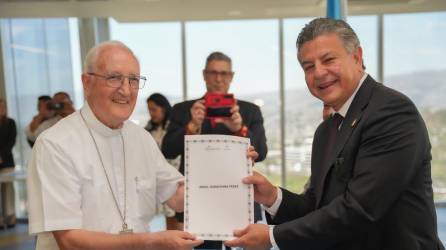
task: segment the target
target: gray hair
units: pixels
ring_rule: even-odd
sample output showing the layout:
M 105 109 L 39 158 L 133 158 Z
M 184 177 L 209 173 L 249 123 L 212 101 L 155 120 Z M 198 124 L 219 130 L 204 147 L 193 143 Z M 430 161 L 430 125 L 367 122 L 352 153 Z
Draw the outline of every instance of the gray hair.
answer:
M 119 47 L 124 49 L 128 51 L 135 59 L 139 63 L 138 59 L 130 48 L 123 43 L 119 41 L 112 40 L 110 41 L 106 41 L 98 44 L 93 47 L 88 51 L 84 61 L 83 68 L 83 72 L 85 73 L 90 72 L 94 70 L 94 68 L 93 68 L 97 61 L 98 57 L 103 51 L 105 48 L 110 47 Z
M 225 61 L 229 63 L 232 69 L 232 61 L 230 57 L 223 53 L 216 51 L 218 52 L 213 52 L 207 57 L 205 67 L 206 69 L 208 65 L 211 61 Z
M 356 34 L 349 24 L 342 20 L 337 20 L 329 18 L 316 18 L 306 25 L 299 34 L 297 39 L 296 44 L 298 51 L 298 58 L 300 62 L 300 50 L 304 43 L 308 42 L 313 40 L 319 36 L 328 34 L 332 33 L 338 35 L 342 42 L 344 47 L 349 54 L 353 53 L 356 48 L 360 47 L 360 42 Z M 364 63 L 363 68 L 365 69 Z

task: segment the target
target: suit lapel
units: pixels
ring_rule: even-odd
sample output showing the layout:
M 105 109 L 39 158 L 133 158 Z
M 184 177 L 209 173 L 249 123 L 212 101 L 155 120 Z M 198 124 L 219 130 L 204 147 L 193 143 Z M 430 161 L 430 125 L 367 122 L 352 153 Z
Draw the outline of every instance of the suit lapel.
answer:
M 350 106 L 344 119 L 340 130 L 337 135 L 333 150 L 332 150 L 328 161 L 325 161 L 325 164 L 321 166 L 320 171 L 320 189 L 316 194 L 316 207 L 319 207 L 320 202 L 322 198 L 322 194 L 324 189 L 325 181 L 327 175 L 337 159 L 339 154 L 341 153 L 350 136 L 360 121 L 365 108 L 369 102 L 372 92 L 373 88 L 376 84 L 372 77 L 368 76 L 367 77 L 356 94 Z

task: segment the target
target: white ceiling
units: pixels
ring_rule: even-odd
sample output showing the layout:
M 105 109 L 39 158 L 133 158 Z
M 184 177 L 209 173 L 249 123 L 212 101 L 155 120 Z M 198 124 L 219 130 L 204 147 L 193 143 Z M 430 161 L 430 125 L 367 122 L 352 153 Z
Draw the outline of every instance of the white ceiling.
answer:
M 113 17 L 119 21 L 139 22 L 150 21 L 208 20 L 233 19 L 254 19 L 317 16 L 324 16 L 326 9 L 326 0 L 0 0 L 0 18 L 17 17 Z M 348 0 L 348 15 L 356 15 L 390 13 L 425 12 L 430 11 L 446 11 L 446 0 Z

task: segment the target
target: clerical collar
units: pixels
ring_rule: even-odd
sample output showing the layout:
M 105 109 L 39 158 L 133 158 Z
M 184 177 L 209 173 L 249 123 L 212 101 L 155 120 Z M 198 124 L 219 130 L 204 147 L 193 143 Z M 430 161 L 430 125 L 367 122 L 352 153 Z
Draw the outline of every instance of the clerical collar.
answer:
M 103 136 L 108 137 L 116 136 L 120 134 L 122 128 L 116 129 L 112 129 L 107 126 L 98 120 L 91 109 L 87 101 L 85 101 L 84 105 L 81 109 L 81 111 L 89 128 L 93 130 Z
M 350 106 L 359 89 L 365 80 L 368 74 L 366 73 L 364 73 L 364 74 L 360 80 L 358 85 L 353 93 L 349 98 L 342 106 L 337 112 L 338 113 L 343 117 L 345 118 L 345 117 Z

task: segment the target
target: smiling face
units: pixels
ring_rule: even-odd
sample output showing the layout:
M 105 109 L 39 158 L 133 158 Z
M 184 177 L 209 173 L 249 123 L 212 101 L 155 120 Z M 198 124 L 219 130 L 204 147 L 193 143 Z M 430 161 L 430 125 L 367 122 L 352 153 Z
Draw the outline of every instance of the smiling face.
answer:
M 359 46 L 350 53 L 345 49 L 339 36 L 333 33 L 329 33 L 321 35 L 310 41 L 304 43 L 299 52 L 299 60 L 304 71 L 306 81 L 308 88 L 313 95 L 336 110 L 339 110 L 342 106 L 354 92 L 363 74 L 362 63 L 362 50 Z
M 109 86 L 104 78 L 83 73 L 82 77 L 84 90 L 87 101 L 94 114 L 102 123 L 111 128 L 119 128 L 125 120 L 129 118 L 135 106 L 138 93 L 138 89 L 131 88 L 127 78 L 124 79 L 124 83 L 118 88 L 114 88 Z M 139 63 L 129 50 L 121 46 L 115 45 L 104 45 L 104 47 L 99 49 L 98 54 L 92 68 L 93 72 L 97 74 L 106 76 L 119 74 L 125 76 L 140 76 L 140 70 Z

